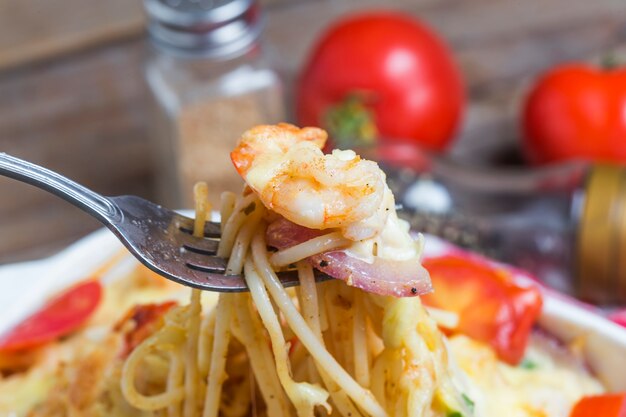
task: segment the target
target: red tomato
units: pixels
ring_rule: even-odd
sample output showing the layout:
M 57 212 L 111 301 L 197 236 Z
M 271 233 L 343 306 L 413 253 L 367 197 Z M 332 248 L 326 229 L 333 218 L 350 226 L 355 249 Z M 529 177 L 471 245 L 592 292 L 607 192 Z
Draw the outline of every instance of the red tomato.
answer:
M 0 352 L 11 352 L 36 347 L 59 338 L 77 329 L 87 320 L 99 305 L 102 295 L 102 286 L 98 280 L 90 280 L 78 284 L 52 299 L 41 309 L 0 338 Z
M 464 91 L 460 75 L 446 46 L 430 29 L 416 19 L 395 12 L 375 11 L 345 18 L 334 24 L 323 34 L 310 55 L 297 83 L 297 116 L 299 124 L 325 127 L 324 122 L 328 108 L 356 93 L 366 97 L 365 104 L 373 110 L 376 126 L 382 138 L 412 139 L 431 149 L 444 149 L 452 139 L 461 118 L 464 102 Z
M 570 413 L 570 417 L 626 417 L 626 393 L 620 393 L 618 394 L 608 394 L 584 397 L 580 400 L 578 402 Z
M 577 158 L 600 161 L 626 162 L 626 69 L 603 70 L 595 69 L 585 65 L 570 65 L 557 68 L 544 75 L 536 84 L 526 100 L 523 118 L 524 146 L 528 157 L 535 163 L 546 163 Z
M 487 264 L 466 257 L 454 256 L 446 256 L 426 260 L 423 265 L 430 273 L 435 292 L 421 297 L 425 304 L 457 313 L 460 319 L 458 331 L 474 339 L 490 344 L 501 359 L 511 364 L 516 364 L 522 359 L 527 343 L 528 336 L 541 310 L 542 300 L 539 290 L 533 287 L 525 288 L 516 285 L 507 272 L 494 268 Z

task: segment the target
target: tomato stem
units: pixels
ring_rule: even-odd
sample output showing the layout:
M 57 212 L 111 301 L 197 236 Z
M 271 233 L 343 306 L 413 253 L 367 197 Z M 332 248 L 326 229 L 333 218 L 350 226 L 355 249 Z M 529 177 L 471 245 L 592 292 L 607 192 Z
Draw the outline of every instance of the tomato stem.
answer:
M 620 66 L 620 61 L 616 56 L 614 52 L 609 52 L 603 56 L 601 60 L 601 67 L 605 70 L 612 70 Z
M 351 93 L 345 96 L 345 98 L 333 106 L 329 107 L 324 116 L 324 126 L 327 130 L 335 143 L 335 147 L 344 149 L 352 147 L 356 145 L 366 145 L 374 143 L 379 134 L 374 119 L 374 114 L 367 106 L 368 98 L 368 94 L 364 92 L 358 93 Z

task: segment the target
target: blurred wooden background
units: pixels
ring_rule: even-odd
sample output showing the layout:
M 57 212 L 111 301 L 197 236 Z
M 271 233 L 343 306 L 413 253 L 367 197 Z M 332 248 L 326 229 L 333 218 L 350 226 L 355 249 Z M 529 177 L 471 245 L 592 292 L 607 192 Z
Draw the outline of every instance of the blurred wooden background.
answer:
M 0 0 L 0 150 L 54 169 L 104 194 L 136 194 L 150 198 L 153 194 L 153 170 L 148 157 L 150 116 L 147 107 L 147 91 L 143 81 L 142 65 L 147 52 L 143 31 L 142 7 L 138 0 Z M 573 60 L 589 60 L 608 53 L 626 43 L 626 0 L 393 0 L 385 3 L 386 7 L 405 11 L 426 21 L 449 42 L 463 71 L 471 103 L 451 156 L 469 163 L 487 164 L 515 152 L 518 133 L 516 118 L 517 104 L 525 88 L 537 73 L 557 63 Z M 51 254 L 98 227 L 98 223 L 66 203 L 34 188 L 0 177 L 0 263 L 12 262 Z M 263 4 L 268 18 L 266 40 L 276 49 L 281 65 L 292 80 L 315 36 L 334 18 L 349 11 L 380 6 L 380 2 L 357 0 L 264 0 Z

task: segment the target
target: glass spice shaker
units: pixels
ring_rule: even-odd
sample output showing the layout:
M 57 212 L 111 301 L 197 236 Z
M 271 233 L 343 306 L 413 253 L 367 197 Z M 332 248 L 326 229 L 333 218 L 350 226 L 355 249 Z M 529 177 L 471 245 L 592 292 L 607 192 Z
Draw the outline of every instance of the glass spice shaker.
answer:
M 284 121 L 285 115 L 283 84 L 260 40 L 262 21 L 259 7 L 254 0 L 143 0 L 148 17 L 148 32 L 153 48 L 146 66 L 146 78 L 154 99 L 156 115 L 152 129 L 153 145 L 156 161 L 158 202 L 171 207 L 192 207 L 192 185 L 198 181 L 206 181 L 209 185 L 211 201 L 217 203 L 223 190 L 239 191 L 243 185 L 228 156 L 241 134 L 254 125 Z

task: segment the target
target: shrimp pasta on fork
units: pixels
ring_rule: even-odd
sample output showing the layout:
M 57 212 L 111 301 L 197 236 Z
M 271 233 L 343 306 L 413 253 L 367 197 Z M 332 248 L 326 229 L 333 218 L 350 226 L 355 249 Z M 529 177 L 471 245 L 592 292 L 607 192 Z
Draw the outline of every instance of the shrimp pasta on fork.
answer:
M 241 194 L 223 193 L 220 208 L 222 235 L 217 254 L 228 259 L 228 274 L 243 274 L 250 292 L 209 294 L 190 289 L 190 303 L 181 302 L 180 289 L 157 278 L 143 279 L 147 272 L 141 269 L 126 281 L 113 282 L 90 325 L 73 335 L 44 348 L 45 357 L 34 360 L 31 368 L 10 374 L 0 381 L 0 413 L 10 409 L 17 415 L 44 416 L 284 417 L 291 416 L 393 417 L 564 416 L 578 398 L 603 389 L 583 368 L 553 362 L 549 354 L 538 354 L 548 367 L 534 371 L 534 384 L 546 393 L 556 387 L 549 371 L 573 381 L 554 403 L 543 406 L 535 391 L 521 392 L 515 384 L 532 372 L 501 361 L 489 346 L 461 335 L 448 336 L 458 320 L 454 313 L 425 308 L 419 296 L 433 291 L 429 274 L 421 265 L 423 238 L 409 233 L 409 224 L 397 217 L 394 199 L 383 172 L 374 161 L 363 160 L 350 149 L 323 153 L 327 135 L 322 129 L 280 124 L 255 127 L 244 133 L 230 157 L 246 184 Z M 205 221 L 211 213 L 206 183 L 195 185 L 196 213 L 195 235 L 202 236 Z M 275 273 L 286 269 L 297 270 L 301 285 L 289 289 L 282 287 Z M 11 408 L 2 391 L 23 399 L 23 406 Z M 335 279 L 316 284 L 315 268 Z M 497 404 L 489 401 L 488 390 L 497 388 L 501 398 Z M 485 367 L 476 376 L 474 357 Z M 117 316 L 123 299 L 128 312 Z

